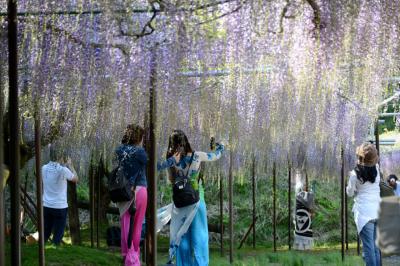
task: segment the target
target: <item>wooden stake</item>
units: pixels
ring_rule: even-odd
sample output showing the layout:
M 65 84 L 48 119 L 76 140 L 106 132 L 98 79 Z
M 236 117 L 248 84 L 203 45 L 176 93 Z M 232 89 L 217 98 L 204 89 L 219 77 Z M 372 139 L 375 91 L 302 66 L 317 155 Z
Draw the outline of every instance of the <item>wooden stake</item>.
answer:
M 147 265 L 157 266 L 157 236 L 156 232 L 157 212 L 157 193 L 156 170 L 156 140 L 155 136 L 157 111 L 156 100 L 157 69 L 156 60 L 156 47 L 154 47 L 151 56 L 149 96 L 149 133 L 148 152 L 149 156 L 148 169 L 148 181 L 149 186 L 148 197 L 148 205 L 147 212 L 148 210 L 147 231 L 147 244 L 146 249 L 147 259 Z
M 289 159 L 288 161 L 288 249 L 291 250 L 291 221 L 292 223 L 291 218 L 291 167 Z
M 256 208 L 255 189 L 255 167 L 256 169 L 255 162 L 255 156 L 253 155 L 252 174 L 252 195 L 253 213 L 253 218 L 252 216 L 253 222 L 253 228 L 252 226 L 253 232 L 253 249 L 255 248 L 256 242 L 256 229 L 255 231 L 256 223 Z
M 229 170 L 229 230 L 230 250 L 230 262 L 232 265 L 233 261 L 233 244 L 234 238 L 233 240 L 234 235 L 233 228 L 233 153 L 234 152 L 230 151 Z
M 340 181 L 341 187 L 340 191 L 341 195 L 341 251 L 342 261 L 344 261 L 344 245 L 345 247 L 344 240 L 344 216 L 344 150 L 342 145 L 341 150 L 341 183 Z
M 220 225 L 221 229 L 220 240 L 220 251 L 221 257 L 224 256 L 223 236 L 223 178 L 220 172 L 219 176 L 220 192 L 219 198 L 220 204 Z
M 40 120 L 40 112 L 37 106 L 35 117 L 35 156 L 36 188 L 37 210 L 37 220 L 39 236 L 39 248 L 38 252 L 39 258 L 39 266 L 45 266 L 44 241 L 44 228 L 43 205 L 42 199 L 43 189 L 42 185 L 41 166 L 41 143 Z
M 276 164 L 274 161 L 273 166 L 273 243 L 274 251 L 275 253 L 277 249 L 276 246 Z

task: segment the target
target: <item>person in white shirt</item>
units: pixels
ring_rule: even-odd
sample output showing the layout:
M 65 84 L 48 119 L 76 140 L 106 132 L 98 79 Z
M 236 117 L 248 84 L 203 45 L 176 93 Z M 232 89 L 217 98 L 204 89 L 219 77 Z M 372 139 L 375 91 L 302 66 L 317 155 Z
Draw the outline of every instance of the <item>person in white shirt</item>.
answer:
M 388 176 L 387 179 L 388 184 L 393 188 L 394 193 L 396 196 L 400 196 L 400 182 L 398 180 L 397 176 L 393 174 L 392 174 Z
M 53 237 L 52 241 L 56 245 L 60 244 L 63 236 L 65 227 L 68 207 L 67 198 L 67 181 L 77 182 L 78 178 L 69 158 L 65 159 L 65 157 L 60 150 L 56 150 L 56 146 L 52 145 L 50 147 L 50 162 L 42 167 L 43 191 L 43 204 L 44 226 L 44 239 L 46 243 L 53 232 Z M 64 162 L 66 166 L 63 166 Z
M 378 216 L 379 205 L 381 200 L 380 195 L 380 189 L 379 185 L 380 179 L 377 150 L 373 144 L 365 143 L 357 147 L 356 153 L 358 158 L 357 166 L 351 171 L 346 191 L 347 195 L 351 197 L 354 196 L 354 204 L 352 209 L 357 229 L 363 245 L 363 254 L 364 260 L 367 266 L 380 266 L 380 251 L 376 245 L 376 223 Z

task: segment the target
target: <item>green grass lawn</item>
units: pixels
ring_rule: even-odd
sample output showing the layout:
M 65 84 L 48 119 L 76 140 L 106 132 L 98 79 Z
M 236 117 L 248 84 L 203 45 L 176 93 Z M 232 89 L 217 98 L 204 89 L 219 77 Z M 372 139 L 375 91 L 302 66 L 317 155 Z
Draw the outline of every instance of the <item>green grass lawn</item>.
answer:
M 84 246 L 78 246 L 66 245 L 58 247 L 57 248 L 51 245 L 46 245 L 45 250 L 45 255 L 46 265 L 53 266 L 59 266 L 63 265 L 68 266 L 74 266 L 79 265 L 83 266 L 96 265 L 121 265 L 121 260 L 119 250 L 113 251 L 102 249 L 94 249 Z M 22 247 L 21 257 L 22 265 L 31 266 L 38 265 L 38 245 L 29 245 L 23 244 Z M 9 248 L 6 252 L 7 265 L 11 265 L 9 258 Z
M 296 251 L 278 250 L 275 254 L 270 248 L 258 247 L 254 250 L 247 247 L 240 250 L 234 250 L 233 265 L 242 266 L 254 266 L 277 265 L 288 266 L 295 265 L 347 265 L 352 266 L 363 265 L 361 257 L 355 255 L 354 245 L 351 245 L 350 250 L 346 256 L 344 263 L 342 263 L 340 251 L 336 246 L 315 248 L 313 251 Z M 122 265 L 119 250 L 111 249 L 102 247 L 98 249 L 85 246 L 73 246 L 68 244 L 57 248 L 51 245 L 46 245 L 46 265 L 54 266 L 63 265 L 69 266 L 76 265 L 86 266 L 93 265 Z M 22 265 L 31 266 L 38 265 L 38 245 L 30 245 L 22 244 Z M 227 250 L 222 258 L 218 249 L 212 246 L 210 256 L 210 265 L 225 266 L 231 265 L 229 262 L 229 254 Z M 161 265 L 167 261 L 167 250 L 162 239 L 158 255 L 158 264 Z M 9 247 L 6 255 L 10 254 Z M 11 264 L 8 260 L 7 266 Z

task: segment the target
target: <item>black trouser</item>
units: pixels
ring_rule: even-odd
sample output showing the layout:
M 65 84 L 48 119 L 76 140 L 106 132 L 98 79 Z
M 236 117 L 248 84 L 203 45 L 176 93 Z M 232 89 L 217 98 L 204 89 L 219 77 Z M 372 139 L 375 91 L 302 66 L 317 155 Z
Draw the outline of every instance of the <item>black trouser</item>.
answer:
M 44 240 L 46 243 L 53 231 L 53 242 L 55 245 L 59 245 L 62 239 L 64 234 L 64 230 L 66 225 L 66 221 L 67 213 L 68 208 L 60 209 L 56 209 L 52 208 L 44 207 Z

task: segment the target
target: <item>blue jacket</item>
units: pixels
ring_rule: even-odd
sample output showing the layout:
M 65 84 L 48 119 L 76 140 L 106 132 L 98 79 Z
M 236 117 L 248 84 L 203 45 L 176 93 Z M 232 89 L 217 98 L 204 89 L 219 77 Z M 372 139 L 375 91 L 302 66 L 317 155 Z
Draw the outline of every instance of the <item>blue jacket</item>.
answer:
M 117 148 L 115 152 L 116 152 L 117 159 L 123 168 L 126 176 L 129 176 L 130 183 L 134 186 L 143 186 L 147 187 L 146 168 L 148 157 L 146 152 L 143 147 L 123 144 Z

